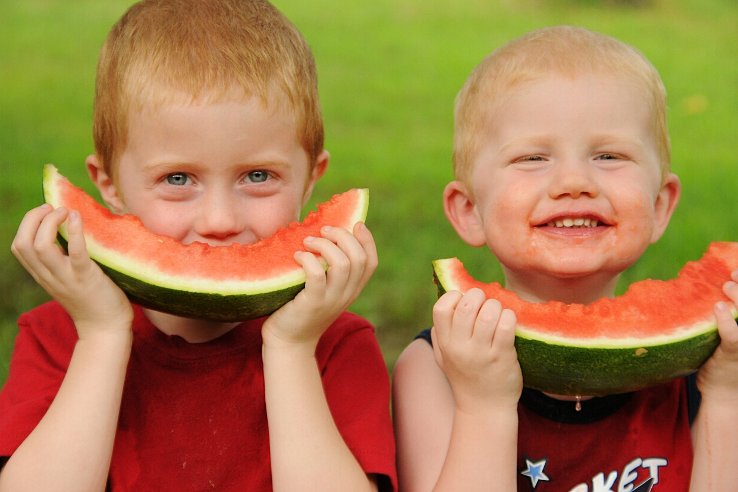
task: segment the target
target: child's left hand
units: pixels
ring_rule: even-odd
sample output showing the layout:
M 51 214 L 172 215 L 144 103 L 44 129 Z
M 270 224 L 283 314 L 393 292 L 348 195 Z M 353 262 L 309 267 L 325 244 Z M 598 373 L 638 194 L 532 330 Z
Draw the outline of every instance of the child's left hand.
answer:
M 302 251 L 296 253 L 295 258 L 305 271 L 306 275 L 305 288 L 296 297 L 270 316 L 262 328 L 263 341 L 265 345 L 281 344 L 296 347 L 301 346 L 313 352 L 321 335 L 330 325 L 357 297 L 367 283 L 377 266 L 378 262 L 376 247 L 371 233 L 363 223 L 357 223 L 352 233 L 342 228 L 328 227 L 322 228 L 321 237 L 306 238 L 305 246 L 310 252 Z M 320 256 L 327 264 L 327 271 L 316 254 Z
M 703 396 L 715 401 L 724 401 L 732 405 L 738 405 L 738 326 L 731 313 L 731 305 L 721 302 L 716 305 L 715 312 L 721 342 L 714 353 L 703 366 L 700 370 L 698 376 L 698 386 Z M 727 281 L 723 288 L 724 292 L 732 301 L 734 305 L 738 307 L 738 269 L 732 273 L 732 281 Z

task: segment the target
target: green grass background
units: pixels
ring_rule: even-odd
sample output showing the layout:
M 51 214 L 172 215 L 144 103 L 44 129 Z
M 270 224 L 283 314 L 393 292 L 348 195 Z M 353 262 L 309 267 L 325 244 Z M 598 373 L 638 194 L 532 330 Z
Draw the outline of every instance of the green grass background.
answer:
M 430 310 L 435 297 L 429 261 L 437 257 L 459 256 L 479 279 L 499 280 L 499 268 L 486 250 L 467 248 L 455 235 L 442 214 L 441 192 L 450 175 L 450 150 L 453 98 L 474 65 L 494 47 L 531 29 L 554 24 L 575 24 L 613 35 L 640 48 L 659 69 L 669 92 L 674 168 L 684 183 L 682 202 L 664 238 L 624 275 L 620 289 L 641 278 L 672 278 L 684 262 L 699 257 L 711 240 L 738 240 L 738 203 L 735 141 L 738 109 L 738 7 L 734 0 L 548 0 L 347 0 L 274 0 L 310 41 L 318 64 L 331 167 L 315 193 L 313 204 L 349 187 L 370 187 L 372 200 L 368 220 L 380 252 L 380 268 L 353 309 L 375 323 L 389 368 L 416 331 L 430 324 Z M 76 183 L 88 185 L 82 162 L 91 149 L 90 118 L 96 56 L 107 30 L 131 3 L 127 0 L 0 0 L 0 345 L 0 384 L 5 379 L 19 314 L 47 298 L 10 254 L 10 244 L 24 212 L 40 202 L 41 165 L 52 161 Z

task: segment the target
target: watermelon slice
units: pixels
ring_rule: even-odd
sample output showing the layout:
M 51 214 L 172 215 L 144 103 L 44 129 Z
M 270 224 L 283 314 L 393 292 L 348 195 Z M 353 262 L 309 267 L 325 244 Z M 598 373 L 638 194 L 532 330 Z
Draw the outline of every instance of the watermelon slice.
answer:
M 688 262 L 674 280 L 645 280 L 633 283 L 623 295 L 613 298 L 604 298 L 587 305 L 565 303 L 553 301 L 541 303 L 526 302 L 497 283 L 484 283 L 472 278 L 457 257 L 433 261 L 435 280 L 441 293 L 452 290 L 464 292 L 474 287 L 482 289 L 489 298 L 495 298 L 517 314 L 516 348 L 526 386 L 548 392 L 566 395 L 601 395 L 631 391 L 668 381 L 695 371 L 711 354 L 719 343 L 713 308 L 719 300 L 730 302 L 722 291 L 722 286 L 738 266 L 738 242 L 712 243 L 705 255 L 698 261 Z M 733 305 L 733 318 L 738 317 L 738 311 Z
M 46 202 L 55 207 L 64 207 L 79 211 L 83 221 L 88 254 L 134 302 L 153 309 L 182 316 L 223 321 L 236 321 L 264 316 L 271 313 L 290 300 L 304 287 L 305 273 L 293 257 L 295 251 L 304 249 L 302 240 L 310 235 L 318 236 L 321 226 L 330 225 L 351 230 L 356 223 L 365 219 L 368 206 L 368 189 L 352 189 L 322 204 L 300 223 L 293 223 L 260 242 L 247 245 L 212 246 L 197 242 L 186 245 L 166 236 L 157 235 L 145 228 L 138 218 L 132 215 L 115 215 L 96 201 L 82 189 L 72 185 L 51 163 L 44 166 L 43 185 Z M 59 230 L 60 243 L 66 244 L 67 231 L 64 223 Z

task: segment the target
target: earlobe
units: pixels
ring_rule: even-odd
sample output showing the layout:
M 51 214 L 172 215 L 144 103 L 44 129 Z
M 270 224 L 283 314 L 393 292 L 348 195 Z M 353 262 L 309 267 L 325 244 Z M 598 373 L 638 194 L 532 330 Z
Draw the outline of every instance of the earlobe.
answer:
M 97 188 L 103 200 L 113 212 L 118 214 L 125 213 L 126 209 L 125 205 L 119 194 L 112 177 L 104 168 L 97 155 L 94 154 L 87 157 L 86 162 L 87 171 L 90 178 Z
M 655 201 L 654 229 L 651 241 L 655 242 L 662 236 L 668 225 L 679 200 L 681 192 L 681 186 L 680 181 L 677 175 L 673 173 L 669 173 L 664 180 Z
M 483 246 L 486 242 L 484 232 L 483 223 L 477 209 L 476 204 L 466 187 L 461 181 L 452 181 L 445 187 L 443 198 L 444 209 L 446 216 L 462 240 L 472 246 L 476 247 Z

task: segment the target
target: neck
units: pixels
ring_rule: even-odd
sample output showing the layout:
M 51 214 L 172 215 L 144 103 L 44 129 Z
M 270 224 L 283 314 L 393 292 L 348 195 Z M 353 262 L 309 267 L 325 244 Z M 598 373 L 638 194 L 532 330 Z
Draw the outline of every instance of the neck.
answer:
M 204 343 L 215 339 L 223 335 L 232 329 L 240 323 L 229 323 L 206 320 L 186 318 L 148 309 L 144 309 L 145 315 L 159 330 L 168 335 L 173 335 L 180 336 L 189 343 Z

